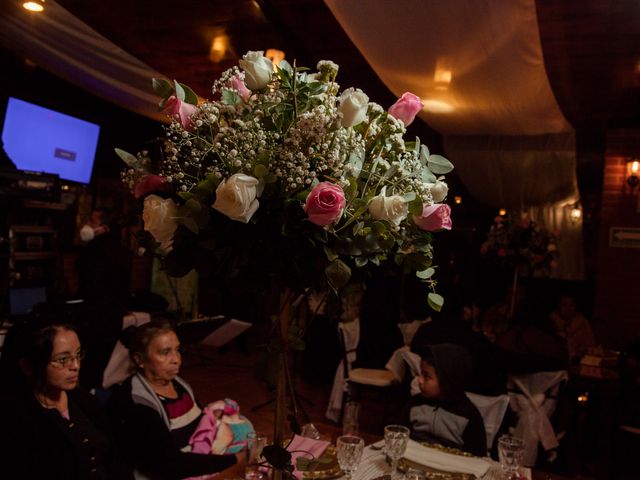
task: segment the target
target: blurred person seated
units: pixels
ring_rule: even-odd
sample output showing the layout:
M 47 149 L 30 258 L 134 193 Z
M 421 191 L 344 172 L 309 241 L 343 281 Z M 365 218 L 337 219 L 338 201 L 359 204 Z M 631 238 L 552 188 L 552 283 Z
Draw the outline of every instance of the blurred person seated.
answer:
M 181 364 L 180 342 L 169 322 L 165 320 L 154 320 L 138 327 L 131 327 L 125 333 L 131 338 L 122 338 L 128 348 L 136 372 L 122 384 L 115 387 L 106 407 L 117 437 L 136 470 L 147 478 L 180 479 L 187 477 L 210 475 L 229 467 L 242 459 L 245 452 L 238 453 L 252 429 L 251 424 L 239 417 L 237 411 L 226 412 L 227 402 L 215 403 L 204 409 L 200 407 L 189 384 L 178 376 Z M 226 414 L 235 418 L 225 421 L 221 417 Z
M 580 358 L 587 353 L 588 349 L 596 345 L 594 335 L 590 323 L 582 314 L 578 312 L 575 298 L 569 294 L 564 294 L 559 297 L 558 308 L 551 313 L 550 317 L 556 334 L 566 340 L 570 362 L 579 361 Z
M 32 319 L 30 323 L 15 325 L 7 336 L 2 358 L 2 383 L 0 427 L 0 479 L 56 479 L 65 480 L 97 478 L 119 480 L 133 479 L 132 473 L 117 449 L 101 406 L 93 396 L 78 387 L 79 374 L 84 354 L 78 337 L 72 326 L 56 321 L 48 322 Z
M 465 394 L 466 389 L 473 369 L 471 356 L 463 347 L 451 344 L 437 344 L 421 348 L 417 351 L 421 358 L 419 382 L 420 393 L 412 396 L 405 409 L 401 423 L 410 428 L 411 436 L 414 440 L 440 444 L 445 446 L 457 448 L 477 456 L 485 456 L 487 451 L 485 429 L 481 415 Z

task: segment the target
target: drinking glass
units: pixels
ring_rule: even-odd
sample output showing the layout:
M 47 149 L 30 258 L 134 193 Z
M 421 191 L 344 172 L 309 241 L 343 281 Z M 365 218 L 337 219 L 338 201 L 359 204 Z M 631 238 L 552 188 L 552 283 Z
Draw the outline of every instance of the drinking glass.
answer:
M 259 465 L 262 455 L 262 451 L 267 443 L 267 436 L 260 432 L 250 432 L 247 437 L 247 441 L 245 475 L 245 480 L 265 480 L 266 476 L 260 469 Z
M 352 435 L 342 435 L 337 440 L 337 459 L 340 467 L 345 473 L 348 480 L 350 480 L 353 472 L 355 472 L 361 460 L 364 448 L 364 441 L 362 438 Z
M 399 425 L 387 425 L 384 429 L 384 437 L 387 456 L 391 459 L 391 478 L 394 479 L 398 476 L 396 474 L 398 461 L 401 458 L 405 451 L 409 440 L 409 428 Z
M 499 460 L 502 468 L 504 480 L 518 480 L 522 478 L 519 472 L 524 451 L 524 444 L 522 439 L 508 435 L 504 435 L 499 438 L 498 445 Z
M 343 434 L 357 434 L 359 430 L 359 414 L 360 404 L 354 401 L 346 402 L 344 409 L 343 422 Z

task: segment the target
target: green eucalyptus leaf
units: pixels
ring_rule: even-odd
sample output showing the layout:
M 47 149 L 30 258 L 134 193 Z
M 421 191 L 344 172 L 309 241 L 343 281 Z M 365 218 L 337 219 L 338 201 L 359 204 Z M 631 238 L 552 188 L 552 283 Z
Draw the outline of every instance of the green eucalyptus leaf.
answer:
M 365 266 L 368 262 L 368 258 L 359 256 L 360 257 L 355 257 L 354 261 L 356 266 L 356 267 L 360 268 Z
M 269 171 L 267 167 L 261 164 L 257 164 L 256 166 L 255 164 L 253 171 L 256 178 L 263 178 L 268 176 L 269 175 Z
M 333 289 L 338 290 L 345 285 L 346 285 L 351 277 L 351 269 L 344 262 L 339 259 L 334 259 L 325 269 L 325 273 L 329 282 Z
M 290 64 L 285 60 L 281 60 L 278 66 L 279 70 L 281 70 L 287 73 L 291 76 L 293 75 L 293 70 Z
M 180 101 L 184 101 L 186 96 L 185 91 L 181 85 L 175 80 L 174 81 L 175 95 Z
M 137 157 L 130 153 L 118 148 L 114 148 L 115 152 L 130 168 L 137 168 L 138 161 Z
M 331 249 L 325 245 L 323 248 L 327 257 L 327 258 L 329 261 L 333 261 L 339 258 L 336 252 Z
M 428 147 L 425 145 L 421 145 L 419 158 L 422 165 L 427 165 L 428 162 L 430 157 L 430 153 Z
M 165 79 L 153 78 L 152 81 L 152 87 L 157 96 L 164 99 L 172 95 L 174 90 L 172 83 Z
M 235 105 L 241 101 L 241 97 L 235 92 L 230 90 L 222 90 L 221 96 L 222 98 L 223 103 L 227 104 L 228 105 Z
M 425 280 L 431 278 L 435 272 L 435 269 L 430 267 L 425 270 L 420 271 L 416 272 L 416 277 L 421 278 L 419 279 Z
M 440 312 L 444 304 L 444 298 L 440 295 L 436 293 L 432 292 L 430 292 L 427 299 L 428 301 L 429 306 L 434 310 Z
M 416 193 L 412 191 L 410 192 L 408 192 L 403 195 L 403 199 L 407 202 L 411 202 L 415 200 L 416 198 Z
M 409 212 L 413 215 L 420 215 L 422 214 L 423 206 L 422 198 L 418 197 L 417 198 L 410 202 L 409 201 L 408 209 L 409 207 Z
M 186 216 L 185 217 L 181 217 L 177 219 L 178 223 L 180 223 L 190 230 L 192 233 L 197 234 L 199 233 L 199 228 L 196 222 L 192 217 Z
M 451 172 L 454 168 L 453 164 L 448 160 L 444 157 L 439 155 L 430 155 L 428 161 L 428 166 L 431 171 L 436 174 L 441 175 Z
M 186 85 L 182 83 L 178 84 L 182 87 L 185 93 L 185 97 L 184 101 L 187 103 L 198 106 L 198 96 L 191 88 Z
M 422 182 L 427 183 L 435 183 L 437 179 L 436 177 L 427 166 L 423 166 L 421 173 L 421 178 Z

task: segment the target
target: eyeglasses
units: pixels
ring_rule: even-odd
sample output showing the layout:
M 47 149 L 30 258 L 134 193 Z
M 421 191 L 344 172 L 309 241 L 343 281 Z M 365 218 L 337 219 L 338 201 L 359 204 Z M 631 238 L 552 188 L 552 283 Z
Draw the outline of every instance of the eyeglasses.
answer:
M 77 354 L 73 355 L 67 355 L 54 359 L 50 359 L 50 363 L 61 368 L 64 368 L 70 365 L 73 361 L 77 360 L 79 364 L 85 356 L 85 352 L 80 350 Z

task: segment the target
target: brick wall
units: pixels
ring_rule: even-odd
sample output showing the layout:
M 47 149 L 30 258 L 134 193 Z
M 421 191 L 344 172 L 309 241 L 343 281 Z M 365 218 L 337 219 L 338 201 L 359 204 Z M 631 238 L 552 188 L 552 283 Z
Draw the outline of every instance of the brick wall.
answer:
M 640 130 L 626 130 L 611 130 L 607 137 L 607 146 L 605 154 L 604 179 L 598 230 L 594 316 L 594 324 L 597 334 L 605 345 L 617 348 L 625 348 L 635 342 L 640 342 L 640 248 L 614 247 L 610 245 L 610 231 L 611 227 L 640 228 L 640 214 L 638 210 L 638 188 L 632 193 L 626 182 L 626 162 L 629 157 L 640 157 Z

